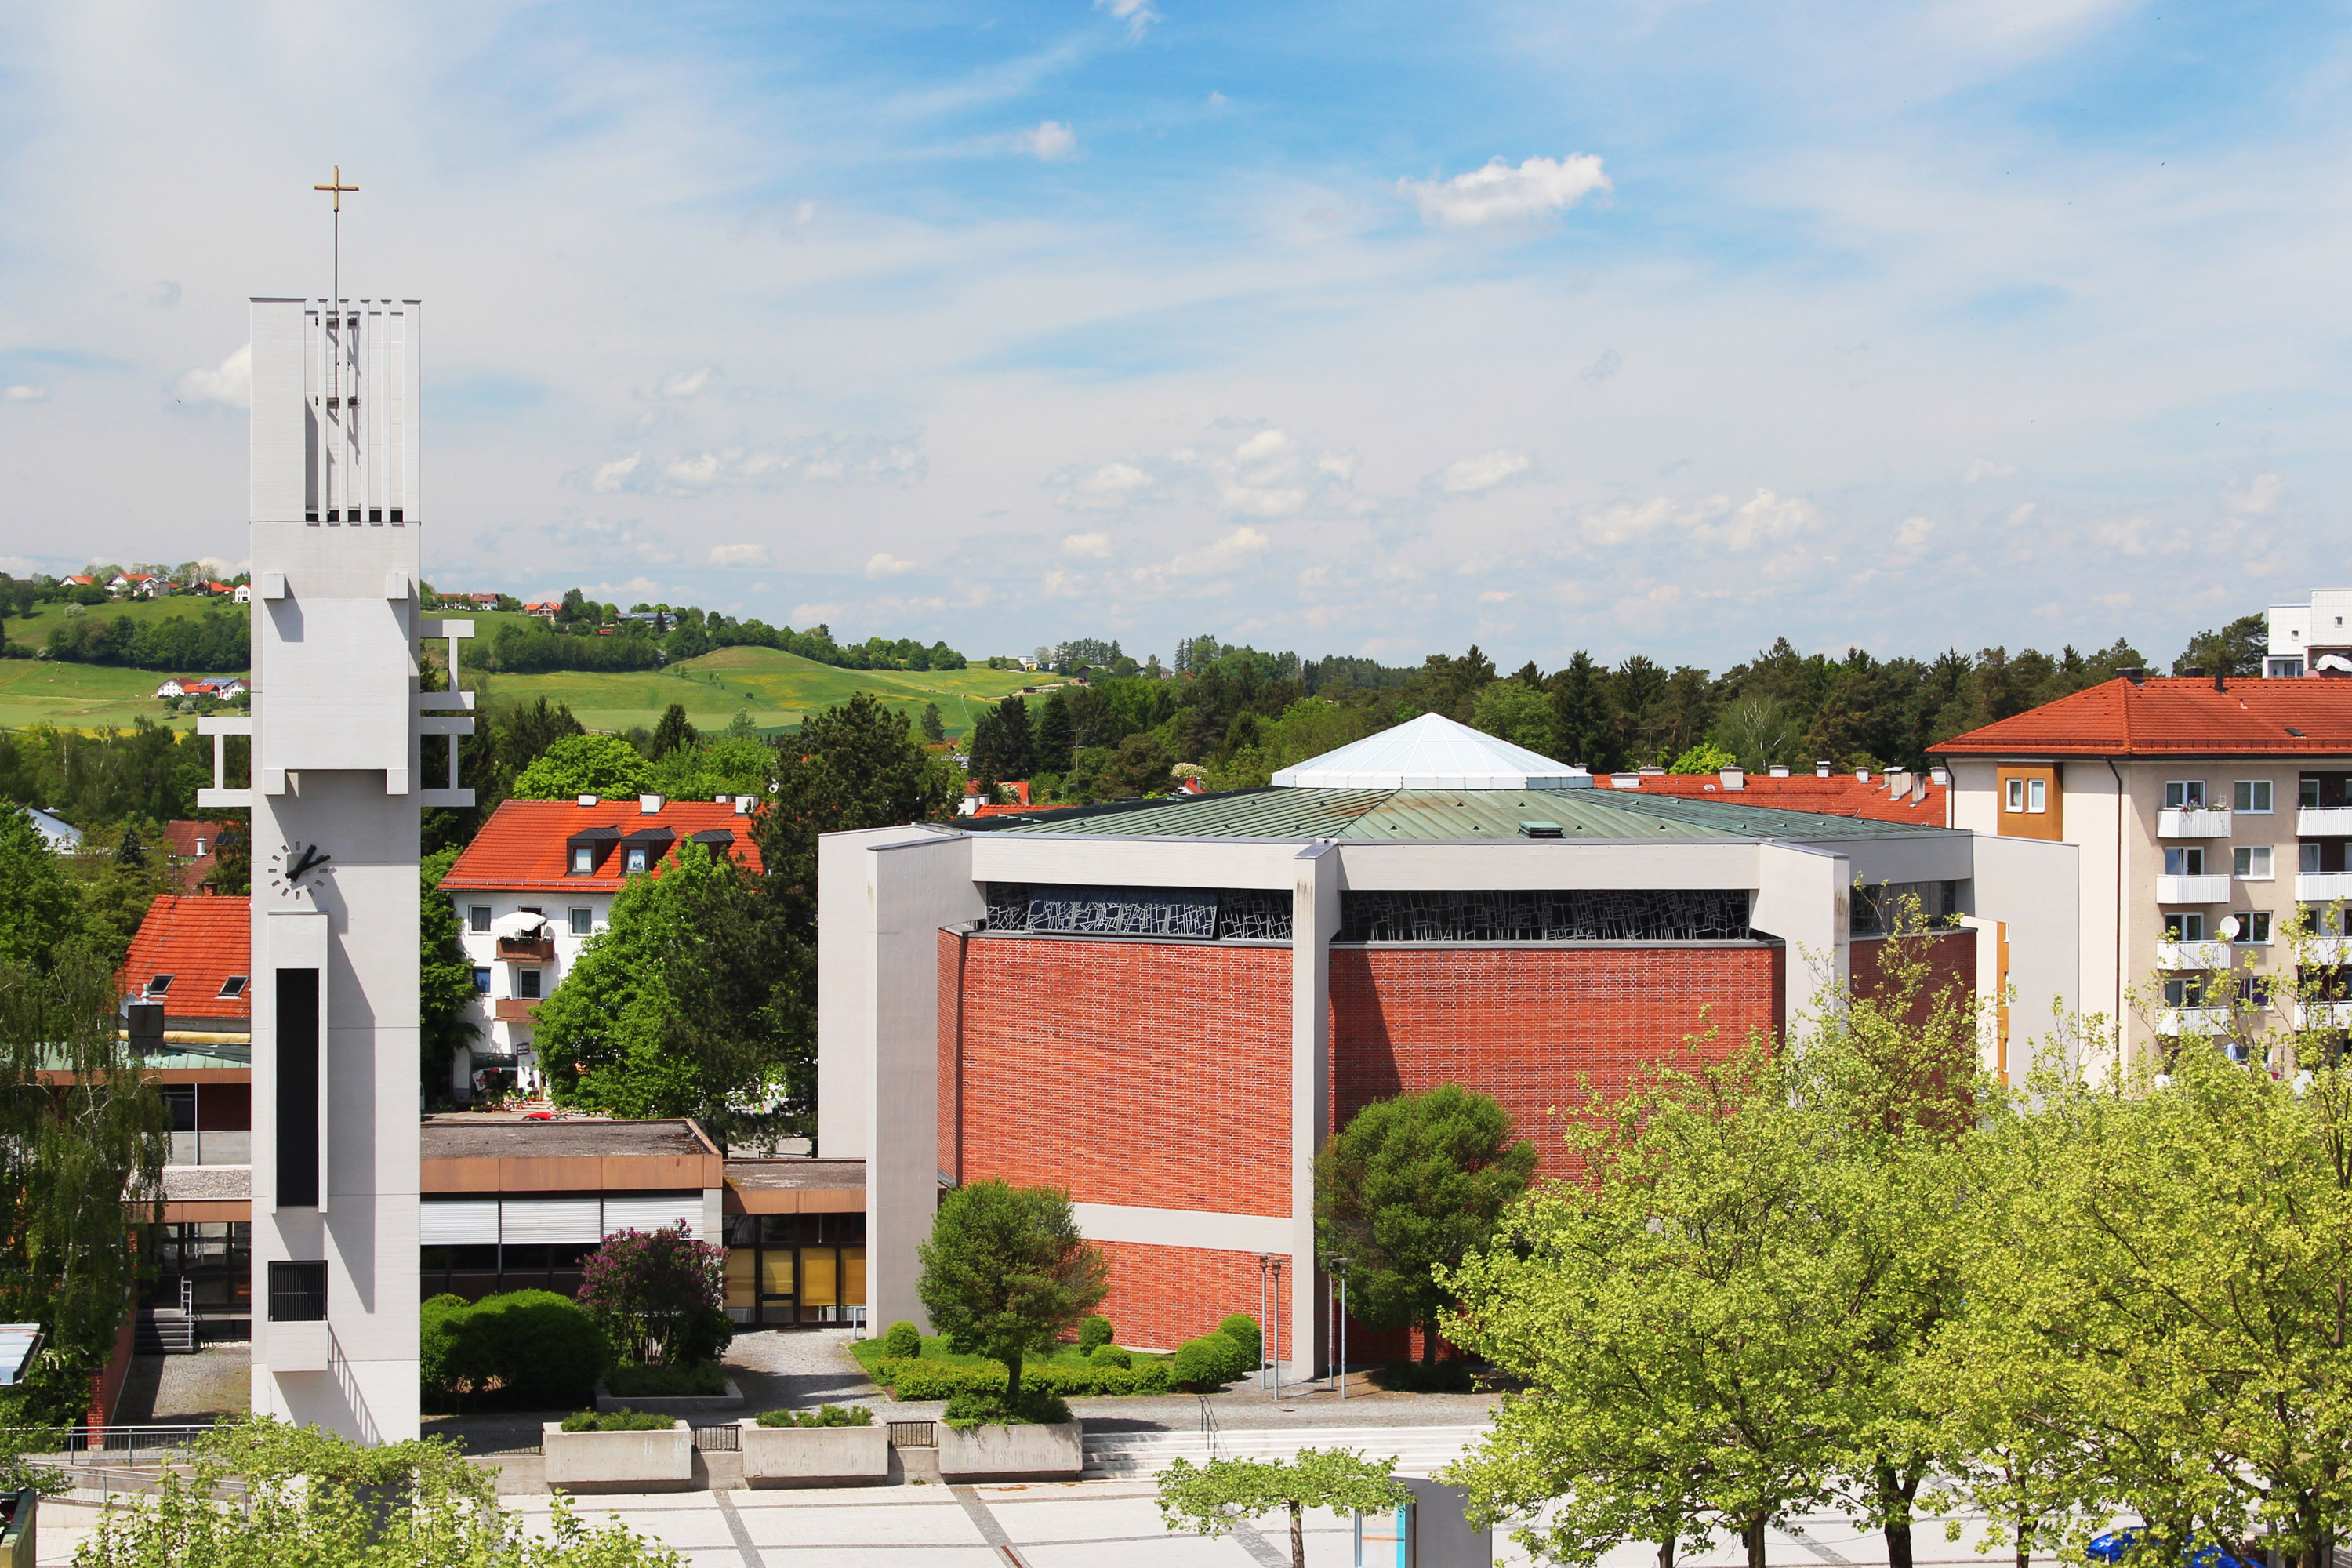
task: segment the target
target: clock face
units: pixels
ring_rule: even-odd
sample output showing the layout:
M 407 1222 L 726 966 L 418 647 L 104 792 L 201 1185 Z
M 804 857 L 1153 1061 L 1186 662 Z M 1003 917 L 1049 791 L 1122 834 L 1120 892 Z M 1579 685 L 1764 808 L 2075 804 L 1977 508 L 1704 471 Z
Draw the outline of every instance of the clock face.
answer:
M 306 898 L 323 874 L 331 858 L 319 845 L 290 841 L 270 855 L 266 873 L 272 891 L 283 899 Z

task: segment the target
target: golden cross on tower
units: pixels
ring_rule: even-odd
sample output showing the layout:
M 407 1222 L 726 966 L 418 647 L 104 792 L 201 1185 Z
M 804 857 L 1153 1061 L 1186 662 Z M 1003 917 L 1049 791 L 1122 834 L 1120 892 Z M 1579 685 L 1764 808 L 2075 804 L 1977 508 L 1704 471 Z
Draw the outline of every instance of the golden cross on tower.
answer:
M 341 309 L 340 289 L 340 195 L 347 192 L 356 193 L 360 187 L 341 184 L 339 165 L 334 165 L 331 184 L 314 184 L 314 191 L 332 193 L 333 213 L 332 310 L 339 314 Z

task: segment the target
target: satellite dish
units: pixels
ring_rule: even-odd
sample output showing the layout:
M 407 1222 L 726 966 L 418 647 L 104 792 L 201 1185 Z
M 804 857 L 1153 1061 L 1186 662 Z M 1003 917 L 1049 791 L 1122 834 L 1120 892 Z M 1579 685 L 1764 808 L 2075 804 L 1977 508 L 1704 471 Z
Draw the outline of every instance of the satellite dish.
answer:
M 2241 923 L 2236 916 L 2226 917 L 2219 923 L 2218 931 L 2221 940 L 2225 942 L 2235 942 L 2241 932 Z

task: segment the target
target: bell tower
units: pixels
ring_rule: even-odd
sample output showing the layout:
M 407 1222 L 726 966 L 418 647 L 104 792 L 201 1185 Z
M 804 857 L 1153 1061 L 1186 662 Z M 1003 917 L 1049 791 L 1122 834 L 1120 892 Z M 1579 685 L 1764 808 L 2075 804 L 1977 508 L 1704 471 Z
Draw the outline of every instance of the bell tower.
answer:
M 424 638 L 449 637 L 450 670 L 472 624 L 425 619 L 420 594 L 425 510 L 419 458 L 422 311 L 417 300 L 256 299 L 251 303 L 250 531 L 253 716 L 202 721 L 205 731 L 251 735 L 250 787 L 227 789 L 215 741 L 215 787 L 200 793 L 202 805 L 250 806 L 252 826 L 253 1166 L 253 1408 L 376 1444 L 416 1436 L 419 1415 L 419 809 L 473 802 L 457 784 L 456 736 L 471 733 L 470 696 L 420 689 Z M 446 765 L 446 786 L 426 788 L 426 769 Z

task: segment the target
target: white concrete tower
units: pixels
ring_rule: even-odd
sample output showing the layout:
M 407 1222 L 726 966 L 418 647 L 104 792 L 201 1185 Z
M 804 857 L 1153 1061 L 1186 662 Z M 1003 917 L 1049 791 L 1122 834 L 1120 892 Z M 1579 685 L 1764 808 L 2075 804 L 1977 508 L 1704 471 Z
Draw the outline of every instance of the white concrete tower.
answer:
M 419 614 L 423 505 L 418 437 L 421 314 L 418 301 L 253 300 L 250 493 L 254 696 L 250 720 L 205 721 L 207 731 L 251 733 L 251 787 L 210 789 L 201 801 L 252 808 L 254 1408 L 377 1444 L 417 1436 L 419 1413 L 419 808 L 472 803 L 456 785 L 455 741 L 422 740 L 471 732 L 469 717 L 425 717 L 425 709 L 465 709 L 469 698 L 420 692 L 419 639 L 442 636 L 470 637 L 471 624 L 425 622 Z M 423 789 L 426 763 L 447 767 L 447 788 Z

